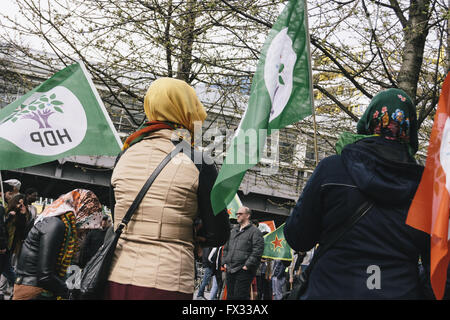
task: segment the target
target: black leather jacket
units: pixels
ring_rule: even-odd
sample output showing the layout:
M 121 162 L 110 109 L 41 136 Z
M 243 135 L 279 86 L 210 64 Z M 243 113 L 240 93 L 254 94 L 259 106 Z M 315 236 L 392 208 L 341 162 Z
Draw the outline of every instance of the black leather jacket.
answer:
M 68 295 L 68 289 L 63 279 L 58 276 L 56 270 L 56 264 L 58 255 L 64 239 L 65 226 L 61 219 L 57 217 L 48 217 L 34 225 L 30 231 L 23 245 L 21 253 L 18 261 L 17 270 L 17 278 L 16 283 L 40 287 L 57 295 L 64 296 Z

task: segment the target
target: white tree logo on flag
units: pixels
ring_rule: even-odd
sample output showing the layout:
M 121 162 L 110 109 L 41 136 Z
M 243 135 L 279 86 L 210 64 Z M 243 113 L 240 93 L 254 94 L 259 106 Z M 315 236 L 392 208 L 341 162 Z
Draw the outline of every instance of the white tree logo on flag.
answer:
M 293 86 L 293 71 L 297 57 L 297 56 L 292 47 L 292 39 L 287 35 L 288 28 L 284 28 L 274 37 L 267 51 L 264 68 L 264 76 L 265 84 L 271 99 L 272 105 L 269 121 L 270 122 L 281 114 L 290 98 Z
M 85 111 L 81 103 L 75 95 L 68 89 L 62 86 L 58 86 L 46 92 L 36 92 L 27 99 L 9 115 L 0 122 L 0 137 L 9 141 L 21 149 L 27 152 L 39 155 L 55 155 L 74 148 L 82 142 L 85 136 L 87 129 L 87 120 Z

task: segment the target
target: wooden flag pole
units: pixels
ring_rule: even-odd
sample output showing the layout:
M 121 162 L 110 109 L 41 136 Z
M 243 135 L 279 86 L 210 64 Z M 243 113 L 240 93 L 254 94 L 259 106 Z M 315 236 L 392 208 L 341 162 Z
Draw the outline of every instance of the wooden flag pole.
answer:
M 318 158 L 318 153 L 317 136 L 317 126 L 314 107 L 313 105 L 312 110 L 313 123 L 314 137 L 314 144 L 315 160 L 315 164 L 317 168 L 317 166 L 319 161 Z
M 0 185 L 2 197 L 2 204 L 3 206 L 5 205 L 4 194 L 3 183 L 1 171 L 0 169 Z
M 305 11 L 304 9 L 305 15 L 304 13 L 305 19 L 306 29 L 308 41 L 306 41 L 307 45 L 308 55 L 310 58 L 310 66 L 309 71 L 310 85 L 311 107 L 312 116 L 313 120 L 314 140 L 315 163 L 317 167 L 318 163 L 318 156 L 317 133 L 317 126 L 315 113 L 314 100 L 313 84 L 312 71 L 312 61 L 311 57 L 310 40 L 308 17 L 307 1 L 305 0 L 304 1 L 304 5 Z

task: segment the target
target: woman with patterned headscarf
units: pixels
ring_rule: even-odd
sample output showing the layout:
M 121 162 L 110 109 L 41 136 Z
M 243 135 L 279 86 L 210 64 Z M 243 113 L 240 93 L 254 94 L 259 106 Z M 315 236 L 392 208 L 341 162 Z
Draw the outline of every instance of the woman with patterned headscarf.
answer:
M 210 192 L 217 176 L 216 169 L 212 162 L 205 161 L 202 153 L 191 148 L 196 122 L 201 126 L 207 115 L 193 88 L 184 81 L 171 78 L 161 78 L 154 81 L 147 91 L 144 102 L 144 110 L 149 122 L 128 138 L 124 145 L 125 151 L 121 156 L 114 169 L 111 181 L 115 197 L 114 217 L 116 229 L 145 182 L 165 157 L 177 147 L 181 147 L 183 151 L 168 163 L 155 180 L 119 239 L 106 292 L 106 299 L 192 299 L 194 290 L 194 249 L 197 239 L 203 239 L 202 245 L 208 247 L 222 246 L 227 241 L 230 231 L 228 214 L 224 211 L 215 216 L 211 207 Z M 194 222 L 201 218 L 200 230 L 194 236 Z
M 66 272 L 74 257 L 79 245 L 78 233 L 82 229 L 92 229 L 99 228 L 102 218 L 102 207 L 97 197 L 92 191 L 81 189 L 76 189 L 61 196 L 50 205 L 38 216 L 23 245 L 16 272 L 17 276 L 14 288 L 13 300 L 48 299 L 54 299 L 58 297 L 67 298 L 68 294 L 68 289 L 65 283 Z
M 388 89 L 377 94 L 372 100 L 357 125 L 357 134 L 345 134 L 339 141 L 337 146 L 338 154 L 323 159 L 318 165 L 306 185 L 292 213 L 287 219 L 284 230 L 287 241 L 293 250 L 306 252 L 319 243 L 317 255 L 331 235 L 344 226 L 350 217 L 362 212 L 362 207 L 366 213 L 322 255 L 310 269 L 308 286 L 300 299 L 424 299 L 427 287 L 420 281 L 419 260 L 426 266 L 429 260 L 429 236 L 405 224 L 409 207 L 421 178 L 423 167 L 417 164 L 413 156 L 418 150 L 416 109 L 408 95 L 400 89 Z

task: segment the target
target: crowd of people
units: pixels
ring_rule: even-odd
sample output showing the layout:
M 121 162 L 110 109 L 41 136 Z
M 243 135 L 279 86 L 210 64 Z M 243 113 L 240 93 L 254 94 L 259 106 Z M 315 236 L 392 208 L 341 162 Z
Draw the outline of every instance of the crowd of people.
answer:
M 69 298 L 70 293 L 65 282 L 67 267 L 72 264 L 82 267 L 95 253 L 102 244 L 106 230 L 111 226 L 110 217 L 106 215 L 102 216 L 101 206 L 97 198 L 91 191 L 78 189 L 62 196 L 38 215 L 38 209 L 32 204 L 37 200 L 39 193 L 37 189 L 33 187 L 28 188 L 21 194 L 21 182 L 15 178 L 3 182 L 0 194 L 0 272 L 1 276 L 0 285 L 0 301 L 7 298 L 17 300 L 39 298 L 51 299 L 57 297 Z M 71 221 L 72 217 L 82 218 L 83 221 Z M 95 215 L 97 220 L 85 218 L 90 215 Z M 94 202 L 97 207 L 88 206 L 87 202 Z M 66 250 L 61 250 L 61 241 Z M 70 200 L 69 195 L 78 198 Z M 68 224 L 71 232 L 66 231 Z
M 244 241 L 242 246 L 236 244 L 230 239 L 225 246 L 212 248 L 203 248 L 199 261 L 201 258 L 201 267 L 204 273 L 198 273 L 201 280 L 198 290 L 195 296 L 195 300 L 279 300 L 286 299 L 298 277 L 308 266 L 314 253 L 314 248 L 307 252 L 294 252 L 292 260 L 283 260 L 264 257 L 261 256 L 262 252 L 260 248 L 260 243 L 261 239 L 258 233 L 255 247 L 251 242 Z M 224 247 L 227 247 L 227 253 L 231 245 L 243 255 L 241 262 L 237 262 L 238 266 L 238 274 L 233 274 L 224 263 Z M 258 261 L 246 277 L 241 275 L 238 288 L 234 284 L 236 277 L 239 277 L 239 273 L 245 273 L 243 267 L 249 265 L 247 262 L 252 253 Z M 238 223 L 234 228 L 236 232 L 245 232 L 242 226 L 242 214 L 245 213 L 251 216 L 251 210 L 244 206 L 238 216 Z M 250 222 L 256 227 L 258 227 L 258 221 L 254 219 Z M 268 231 L 262 231 L 261 236 L 267 235 Z M 233 254 L 229 254 L 226 258 L 233 259 Z M 209 295 L 204 293 L 209 288 Z
M 193 88 L 184 81 L 171 78 L 160 78 L 151 84 L 144 99 L 144 110 L 148 121 L 125 141 L 123 150 L 118 157 L 111 177 L 113 230 L 117 228 L 147 179 L 154 171 L 160 171 L 130 221 L 126 225 L 115 249 L 105 290 L 100 299 L 178 299 L 189 300 L 194 297 L 195 257 L 201 257 L 205 268 L 204 278 L 197 293 L 197 299 L 205 299 L 205 288 L 213 278 L 210 299 L 220 299 L 225 293 L 229 300 L 270 299 L 280 300 L 291 290 L 296 278 L 307 269 L 309 275 L 306 289 L 299 299 L 434 299 L 429 283 L 429 236 L 404 224 L 409 206 L 419 183 L 423 168 L 413 159 L 418 147 L 416 110 L 411 100 L 401 89 L 384 90 L 374 97 L 357 125 L 357 135 L 345 135 L 338 143 L 338 153 L 321 161 L 308 181 L 294 209 L 286 221 L 284 232 L 287 243 L 297 252 L 292 261 L 263 259 L 264 243 L 263 234 L 252 222 L 252 211 L 244 206 L 238 210 L 236 225 L 231 225 L 227 210 L 214 214 L 209 195 L 219 172 L 211 160 L 193 148 L 194 122 L 203 122 L 207 115 Z M 108 218 L 103 217 L 99 200 L 91 190 L 76 189 L 62 195 L 37 216 L 32 204 L 39 192 L 29 187 L 22 195 L 20 181 L 5 181 L 2 188 L 5 201 L 0 208 L 0 261 L 3 297 L 8 289 L 14 300 L 45 299 L 67 299 L 72 295 L 65 282 L 67 267 L 73 263 L 83 268 L 102 244 L 108 224 Z M 161 169 L 161 162 L 176 148 L 184 150 L 170 161 Z M 371 270 L 377 270 L 375 285 L 370 284 Z M 356 212 L 360 216 L 347 227 L 347 222 Z M 339 235 L 332 244 L 329 237 L 335 234 Z M 180 134 L 180 129 L 191 134 Z

